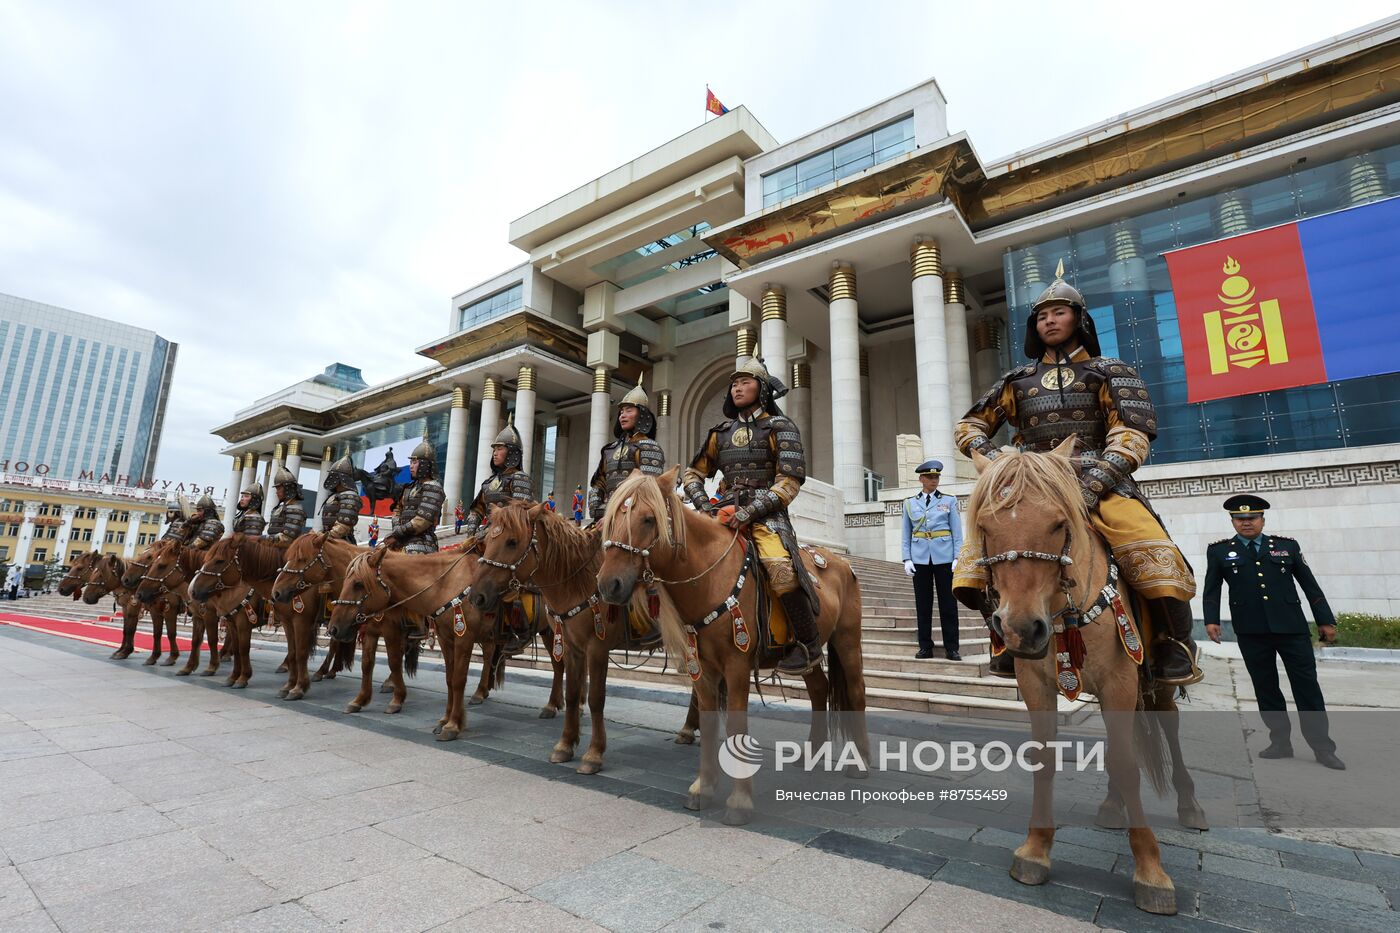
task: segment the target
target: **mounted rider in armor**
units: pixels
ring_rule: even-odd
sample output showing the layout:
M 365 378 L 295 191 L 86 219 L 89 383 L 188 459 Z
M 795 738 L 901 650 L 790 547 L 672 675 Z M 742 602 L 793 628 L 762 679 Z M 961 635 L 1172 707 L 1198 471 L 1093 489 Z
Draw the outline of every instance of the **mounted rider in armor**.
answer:
M 264 491 L 261 482 L 254 482 L 241 491 L 232 524 L 232 532 L 255 536 L 261 536 L 267 524 L 261 513 L 264 502 Z
M 445 499 L 445 492 L 440 482 L 434 478 L 436 464 L 435 451 L 431 443 L 425 438 L 414 448 L 409 457 L 410 483 L 403 488 L 390 532 L 381 540 L 381 546 L 402 550 L 406 553 L 436 553 L 439 548 L 435 530 L 440 523 Z
M 204 550 L 223 537 L 225 528 L 217 513 L 216 505 L 210 496 L 205 493 L 198 501 L 186 528 L 191 529 L 184 541 L 197 550 Z
M 491 444 L 491 473 L 483 482 L 467 513 L 464 532 L 478 541 L 483 537 L 491 508 L 511 500 L 534 501 L 532 478 L 522 470 L 523 456 L 520 437 L 513 424 L 507 424 Z
M 1201 680 L 1196 647 L 1191 639 L 1192 615 L 1189 602 L 1196 590 L 1194 573 L 1131 476 L 1146 459 L 1157 432 L 1157 418 L 1145 383 L 1125 361 L 1102 357 L 1095 327 L 1082 294 L 1062 280 L 1062 264 L 1056 279 L 1034 303 L 1027 322 L 1024 352 L 1032 362 L 1006 373 L 968 412 L 956 427 L 955 441 L 965 456 L 974 450 L 993 460 L 1001 453 L 990 439 L 1005 422 L 1017 429 L 1012 442 L 1025 449 L 1047 452 L 1072 435 L 1076 436 L 1075 466 L 1091 524 L 1104 539 L 1127 584 L 1144 600 L 1156 605 L 1153 675 L 1164 685 L 1188 685 Z M 990 577 L 976 562 L 982 557 L 980 536 L 968 534 L 955 570 L 954 591 L 962 603 L 986 612 L 984 596 Z M 1005 675 L 1012 666 L 1009 653 L 993 658 L 993 672 Z
M 347 454 L 330 466 L 323 488 L 328 493 L 320 508 L 321 531 L 329 537 L 344 540 L 352 544 L 356 543 L 355 533 L 362 504 L 356 483 L 352 458 Z
M 297 477 L 283 466 L 278 466 L 273 477 L 273 487 L 278 500 L 272 511 L 264 536 L 279 543 L 290 543 L 305 532 L 306 520 L 305 508 L 301 501 L 301 490 Z
M 660 476 L 665 470 L 665 455 L 656 440 L 656 419 L 649 407 L 649 399 L 639 379 L 638 384 L 624 396 L 619 405 L 613 431 L 615 440 L 602 448 L 598 466 L 590 482 L 589 500 L 590 514 L 595 522 L 601 519 L 612 492 L 637 469 L 648 475 Z
M 739 358 L 724 405 L 725 421 L 711 429 L 705 442 L 680 479 L 686 495 L 696 509 L 711 515 L 715 510 L 704 490 L 704 481 L 719 472 L 724 474 L 719 487 L 720 499 L 736 506 L 729 524 L 737 529 L 748 525 L 774 595 L 778 596 L 797 641 L 777 666 L 780 672 L 794 675 L 806 672 L 820 661 L 820 641 L 816 623 L 818 604 L 814 586 L 798 554 L 798 545 L 787 510 L 807 476 L 801 436 L 795 423 L 782 414 L 775 401 L 787 392 L 782 383 L 770 376 L 760 358 Z
M 193 527 L 187 527 L 189 514 L 192 510 L 188 502 L 182 494 L 167 505 L 166 519 L 167 525 L 165 532 L 161 535 L 161 540 L 177 540 L 183 543 L 188 540 L 187 533 L 193 533 Z

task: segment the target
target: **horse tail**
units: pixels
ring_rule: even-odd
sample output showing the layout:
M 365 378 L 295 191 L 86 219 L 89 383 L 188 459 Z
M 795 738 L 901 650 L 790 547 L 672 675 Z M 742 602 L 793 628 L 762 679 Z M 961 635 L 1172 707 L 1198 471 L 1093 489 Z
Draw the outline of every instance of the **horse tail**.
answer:
M 346 641 L 333 641 L 330 649 L 333 653 L 333 664 L 338 662 L 345 671 L 353 670 L 355 661 L 356 647 L 356 641 L 353 637 Z
M 683 622 L 665 586 L 657 587 L 659 609 L 656 620 L 660 631 L 665 652 L 676 670 L 689 680 L 687 669 L 687 653 L 688 643 Z M 639 591 L 634 593 L 630 608 L 644 617 L 651 616 L 646 594 Z
M 1170 752 L 1168 735 L 1161 721 L 1161 716 L 1165 710 L 1159 708 L 1154 690 L 1144 687 L 1144 704 L 1135 712 L 1134 731 L 1134 744 L 1139 765 L 1146 774 L 1155 792 L 1159 797 L 1165 795 L 1170 785 Z
M 415 677 L 417 673 L 422 644 L 421 639 L 409 639 L 405 649 L 403 670 L 406 675 L 410 677 Z

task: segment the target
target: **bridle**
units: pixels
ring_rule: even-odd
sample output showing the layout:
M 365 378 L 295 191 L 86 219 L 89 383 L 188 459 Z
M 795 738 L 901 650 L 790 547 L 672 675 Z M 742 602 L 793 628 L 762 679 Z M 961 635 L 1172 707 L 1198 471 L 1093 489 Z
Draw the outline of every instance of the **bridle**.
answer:
M 975 567 L 990 569 L 999 563 L 1012 562 L 1023 559 L 1040 560 L 1053 562 L 1059 565 L 1058 584 L 1067 604 L 1050 618 L 1052 623 L 1063 616 L 1075 618 L 1081 615 L 1081 608 L 1075 604 L 1071 590 L 1077 586 L 1077 582 L 1069 576 L 1067 569 L 1075 563 L 1070 555 L 1072 544 L 1072 535 L 1067 527 L 1063 546 L 1059 555 L 1041 551 L 1012 549 L 973 561 Z
M 192 588 L 196 580 L 202 575 L 215 576 L 216 584 L 210 595 L 232 588 L 222 579 L 229 569 L 229 564 L 225 564 L 223 568 L 216 572 L 209 570 L 202 566 L 194 573 L 189 582 Z M 231 564 L 239 570 L 240 579 L 244 578 L 238 551 L 234 549 Z
M 333 576 L 334 572 L 324 555 L 324 549 L 327 538 L 323 537 L 316 551 L 315 555 L 304 567 L 297 569 L 292 568 L 289 561 L 279 569 L 279 574 L 295 575 L 298 579 L 294 592 L 298 593 L 311 588 L 314 584 L 308 583 L 305 578 L 306 574 L 319 563 L 325 570 L 328 578 Z
M 435 586 L 445 578 L 469 552 L 464 550 L 443 571 L 438 577 L 413 594 L 389 605 L 375 613 L 375 618 L 381 618 L 393 610 L 415 599 Z M 357 625 L 365 623 L 371 616 L 361 608 L 370 595 L 368 589 L 362 596 L 354 600 L 336 598 L 330 601 L 331 606 L 352 606 L 357 608 L 355 620 Z M 392 590 L 381 575 L 381 563 L 370 562 L 375 575 L 375 580 L 384 591 L 386 599 L 393 599 Z M 347 568 L 347 579 L 360 571 L 355 563 L 370 561 L 370 554 L 363 554 L 356 557 L 354 562 Z
M 585 569 L 592 560 L 591 556 L 586 558 L 576 569 L 557 580 L 549 583 L 539 583 L 534 580 L 535 574 L 539 571 L 541 563 L 538 553 L 539 543 L 536 521 L 528 520 L 529 540 L 525 548 L 512 564 L 482 556 L 478 557 L 478 563 L 508 571 L 512 574 L 508 584 L 512 590 L 517 592 L 524 588 L 531 587 L 541 590 L 559 586 L 570 581 Z M 523 565 L 532 552 L 536 552 L 535 565 L 523 581 L 517 577 L 517 569 Z
M 655 539 L 645 547 L 638 547 L 630 543 L 608 539 L 602 542 L 603 551 L 618 549 L 640 558 L 642 565 L 641 581 L 648 586 L 658 583 L 670 586 L 690 584 L 706 576 L 724 561 L 741 536 L 741 529 L 735 528 L 733 537 L 724 550 L 714 562 L 704 570 L 683 580 L 668 580 L 657 577 L 649 564 L 652 551 L 662 543 L 662 533 L 658 529 Z M 674 497 L 666 502 L 667 521 L 673 529 L 677 524 L 672 510 Z M 618 511 L 630 511 L 630 503 L 625 501 Z

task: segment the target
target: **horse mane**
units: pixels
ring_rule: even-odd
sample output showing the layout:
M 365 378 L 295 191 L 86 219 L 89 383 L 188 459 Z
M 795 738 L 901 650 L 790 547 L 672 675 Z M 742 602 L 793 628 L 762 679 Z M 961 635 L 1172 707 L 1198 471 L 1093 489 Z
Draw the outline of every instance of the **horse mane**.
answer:
M 587 569 L 596 570 L 601 561 L 601 550 L 597 539 L 562 516 L 547 509 L 540 509 L 536 520 L 549 535 L 549 548 L 535 550 L 539 564 L 538 574 L 550 585 L 563 582 Z M 535 505 L 515 500 L 496 507 L 490 519 L 507 533 L 522 537 L 529 535 L 529 512 Z
M 619 514 L 631 515 L 631 510 L 623 505 L 630 500 L 635 506 L 647 509 L 662 519 L 658 521 L 660 543 L 680 551 L 685 545 L 685 529 L 682 503 L 673 492 L 664 492 L 656 481 L 657 477 L 636 470 L 614 492 L 608 502 L 600 525 L 604 539 L 614 539 L 614 531 L 620 521 Z
M 1089 572 L 1088 561 L 1094 534 L 1089 524 L 1087 512 L 1072 465 L 1067 459 L 1056 455 L 1007 449 L 987 466 L 980 475 L 969 500 L 965 527 L 976 529 L 980 516 L 1011 510 L 1029 501 L 1041 503 L 1067 517 L 1071 539 L 1070 555 L 1074 563 L 1070 576 L 1077 578 Z
M 236 534 L 228 539 L 241 549 L 241 556 L 244 563 L 244 573 L 256 580 L 270 579 L 276 576 L 285 562 L 285 555 L 288 544 L 250 535 Z
M 205 560 L 206 552 L 188 547 L 181 547 L 176 551 L 177 557 L 176 562 L 187 580 L 191 580 L 194 573 L 201 569 Z

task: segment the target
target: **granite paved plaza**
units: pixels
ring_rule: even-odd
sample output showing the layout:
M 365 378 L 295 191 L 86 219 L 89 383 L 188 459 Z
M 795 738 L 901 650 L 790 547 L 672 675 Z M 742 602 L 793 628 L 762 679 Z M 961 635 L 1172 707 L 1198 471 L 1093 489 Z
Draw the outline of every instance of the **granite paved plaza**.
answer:
M 316 684 L 307 700 L 291 705 L 275 698 L 277 653 L 259 649 L 249 690 L 105 659 L 109 649 L 0 626 L 0 930 L 313 930 L 330 928 L 402 930 L 793 930 L 1063 929 L 1397 929 L 1400 858 L 1248 830 L 1160 831 L 1165 863 L 1178 886 L 1179 917 L 1151 917 L 1131 906 L 1126 838 L 1120 833 L 1068 827 L 1057 835 L 1051 884 L 1021 887 L 1005 871 L 1021 833 L 992 824 L 860 831 L 841 821 L 758 819 L 746 830 L 721 827 L 681 808 L 697 749 L 671 744 L 685 695 L 624 687 L 609 702 L 610 744 L 605 774 L 589 777 L 544 761 L 560 723 L 536 718 L 544 693 L 537 680 L 517 675 L 484 706 L 472 708 L 467 735 L 453 744 L 435 743 L 428 729 L 442 709 L 441 673 L 424 667 L 400 716 L 383 715 L 384 698 L 354 717 L 341 712 L 359 677 Z

